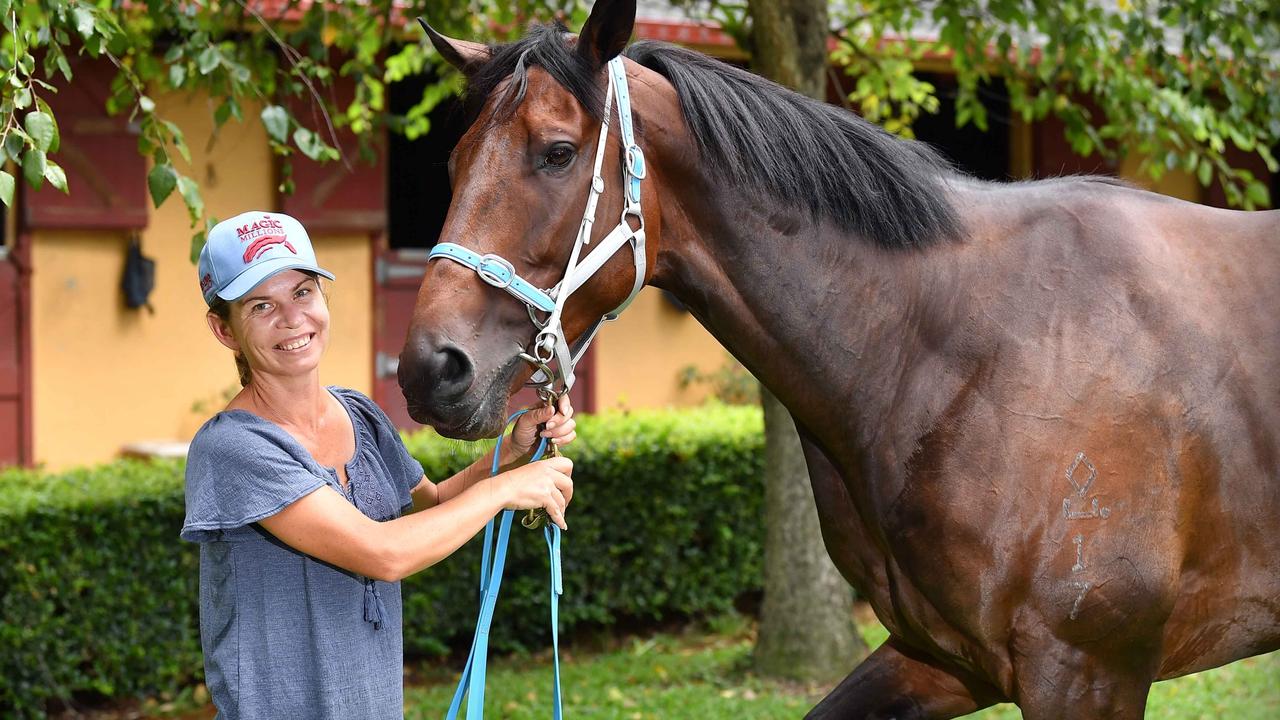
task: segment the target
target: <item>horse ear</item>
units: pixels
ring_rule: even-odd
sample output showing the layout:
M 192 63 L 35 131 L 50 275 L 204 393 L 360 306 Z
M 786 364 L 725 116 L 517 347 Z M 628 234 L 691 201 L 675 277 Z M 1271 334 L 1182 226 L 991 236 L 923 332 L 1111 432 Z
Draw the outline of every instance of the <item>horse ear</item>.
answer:
M 578 54 L 596 67 L 600 67 L 621 53 L 630 38 L 634 28 L 636 9 L 636 0 L 596 0 L 589 17 L 579 34 L 577 49 Z
M 491 55 L 489 48 L 481 43 L 452 39 L 441 34 L 429 25 L 423 17 L 418 17 L 418 21 L 433 45 L 443 58 L 456 68 L 467 74 L 469 67 L 488 60 Z

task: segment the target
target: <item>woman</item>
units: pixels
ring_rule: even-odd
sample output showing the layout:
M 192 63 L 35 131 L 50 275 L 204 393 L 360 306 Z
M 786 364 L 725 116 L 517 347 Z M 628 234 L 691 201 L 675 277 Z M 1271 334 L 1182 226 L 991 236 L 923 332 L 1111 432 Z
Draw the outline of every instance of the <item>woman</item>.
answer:
M 186 518 L 181 537 L 201 544 L 200 620 L 207 686 L 223 720 L 403 718 L 400 579 L 442 560 L 472 537 L 498 510 L 542 507 L 563 530 L 565 509 L 572 496 L 572 462 L 560 457 L 522 465 L 489 479 L 490 455 L 438 485 L 425 477 L 384 412 L 358 391 L 319 385 L 319 362 L 329 340 L 329 314 L 319 278 L 334 278 L 318 266 L 307 233 L 295 219 L 278 213 L 249 212 L 215 225 L 200 256 L 199 275 L 211 332 L 235 354 L 243 388 L 227 407 L 206 423 L 191 442 L 186 473 Z M 540 435 L 561 446 L 575 439 L 571 405 L 563 397 L 556 412 L 544 407 L 521 416 L 503 450 L 502 466 L 518 466 Z

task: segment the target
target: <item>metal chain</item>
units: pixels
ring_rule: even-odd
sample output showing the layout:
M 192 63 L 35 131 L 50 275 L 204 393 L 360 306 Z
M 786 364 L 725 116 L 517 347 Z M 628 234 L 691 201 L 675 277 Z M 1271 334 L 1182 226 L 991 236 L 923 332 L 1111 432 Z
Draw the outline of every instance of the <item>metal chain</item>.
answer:
M 548 520 L 545 508 L 540 507 L 528 510 L 525 516 L 521 520 L 522 527 L 532 530 L 538 530 L 547 524 Z M 553 391 L 542 392 L 547 407 L 552 409 L 554 415 L 555 404 L 559 396 Z M 545 457 L 560 457 L 560 452 L 558 446 L 555 442 L 548 440 L 548 450 Z M 538 426 L 540 431 L 545 429 L 545 423 Z

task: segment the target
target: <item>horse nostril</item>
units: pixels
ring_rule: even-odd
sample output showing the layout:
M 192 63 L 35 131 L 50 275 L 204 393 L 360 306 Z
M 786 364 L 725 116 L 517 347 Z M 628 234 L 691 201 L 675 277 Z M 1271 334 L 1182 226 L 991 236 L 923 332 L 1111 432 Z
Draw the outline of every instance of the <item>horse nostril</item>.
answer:
M 473 367 L 469 358 L 464 352 L 453 346 L 443 346 L 434 352 L 431 357 L 430 366 L 433 372 L 435 390 L 440 396 L 453 397 L 461 394 L 469 388 L 473 374 Z

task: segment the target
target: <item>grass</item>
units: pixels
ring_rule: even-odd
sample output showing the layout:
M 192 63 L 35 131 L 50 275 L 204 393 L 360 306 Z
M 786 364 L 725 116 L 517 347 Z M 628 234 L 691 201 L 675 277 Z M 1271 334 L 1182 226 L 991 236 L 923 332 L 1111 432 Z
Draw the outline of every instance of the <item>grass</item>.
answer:
M 719 622 L 714 630 L 701 628 L 617 641 L 607 650 L 578 655 L 562 652 L 561 667 L 566 717 L 600 720 L 651 720 L 675 718 L 729 718 L 756 719 L 801 717 L 821 697 L 826 688 L 791 685 L 762 679 L 747 671 L 751 642 L 748 622 L 734 618 Z M 548 656 L 501 659 L 490 664 L 486 694 L 486 718 L 543 719 L 549 716 L 553 670 Z M 406 719 L 442 718 L 456 686 L 457 673 L 433 669 L 406 689 Z
M 710 620 L 702 626 L 646 636 L 596 641 L 593 649 L 562 650 L 561 663 L 565 716 L 572 719 L 607 720 L 729 719 L 758 720 L 801 718 L 831 687 L 772 681 L 750 672 L 750 655 L 754 642 L 754 623 L 739 615 Z M 1280 717 L 1280 651 L 1153 686 L 1146 714 L 1146 720 L 1274 720 Z M 485 715 L 490 720 L 545 720 L 550 714 L 552 679 L 551 656 L 546 654 L 499 658 L 490 662 Z M 459 667 L 427 664 L 406 669 L 406 719 L 443 719 L 456 686 Z M 98 720 L 134 720 L 140 718 L 208 720 L 215 714 L 205 692 L 170 703 L 145 702 L 137 706 L 73 716 Z M 860 631 L 870 647 L 878 646 L 888 635 L 864 606 L 857 616 Z M 1002 705 L 968 716 L 977 720 L 1016 720 L 1022 716 L 1014 705 Z
M 749 671 L 754 629 L 746 619 L 722 618 L 705 627 L 613 642 L 612 646 L 580 654 L 562 653 L 561 667 L 566 717 L 600 720 L 654 720 L 672 718 L 719 718 L 748 719 L 801 718 L 830 688 L 783 683 L 760 678 Z M 1191 720 L 1208 719 L 1259 720 L 1280 718 L 1280 652 L 1240 661 L 1228 666 L 1155 685 L 1145 718 L 1159 720 Z M 549 655 L 500 659 L 490 664 L 485 713 L 490 719 L 541 720 L 550 715 L 552 670 Z M 414 671 L 406 688 L 406 719 L 442 718 L 458 681 L 456 669 L 432 667 Z M 869 614 L 859 616 L 860 630 L 872 648 L 887 636 Z M 1014 705 L 1001 705 L 970 716 L 983 720 L 1009 720 L 1022 717 Z

